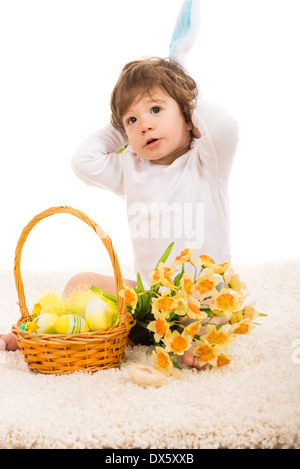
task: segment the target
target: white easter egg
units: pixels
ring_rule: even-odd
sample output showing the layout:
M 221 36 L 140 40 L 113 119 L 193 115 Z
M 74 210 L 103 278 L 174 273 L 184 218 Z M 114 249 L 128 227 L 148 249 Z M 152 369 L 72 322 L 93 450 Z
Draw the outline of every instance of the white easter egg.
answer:
M 91 331 L 94 331 L 111 327 L 113 320 L 113 316 L 111 311 L 107 304 L 103 300 L 99 298 L 92 298 L 88 303 L 86 307 L 85 314 L 85 318 Z
M 56 323 L 58 317 L 56 314 L 46 313 L 41 315 L 40 315 L 37 320 L 37 324 L 38 326 L 36 332 L 44 334 L 52 334 L 56 333 L 55 326 L 55 321 Z

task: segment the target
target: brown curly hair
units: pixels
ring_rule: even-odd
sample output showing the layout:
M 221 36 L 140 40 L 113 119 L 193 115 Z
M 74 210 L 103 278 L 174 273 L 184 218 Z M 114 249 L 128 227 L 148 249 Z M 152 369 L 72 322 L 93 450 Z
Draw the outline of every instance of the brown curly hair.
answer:
M 190 122 L 191 118 L 191 111 L 195 106 L 198 93 L 196 82 L 188 75 L 185 72 L 178 63 L 162 58 L 153 57 L 148 59 L 131 61 L 124 66 L 117 82 L 112 92 L 110 105 L 111 107 L 111 123 L 115 128 L 124 133 L 124 128 L 122 119 L 127 110 L 138 95 L 150 94 L 153 89 L 157 87 L 161 89 L 174 99 L 178 104 L 185 118 L 186 122 Z

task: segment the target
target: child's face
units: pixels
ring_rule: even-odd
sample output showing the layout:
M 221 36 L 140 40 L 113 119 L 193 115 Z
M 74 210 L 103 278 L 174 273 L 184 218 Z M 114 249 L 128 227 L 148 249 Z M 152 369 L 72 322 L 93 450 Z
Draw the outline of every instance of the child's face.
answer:
M 157 164 L 170 164 L 180 156 L 187 152 L 190 146 L 192 123 L 186 122 L 177 102 L 170 96 L 158 88 L 151 91 L 151 96 L 147 94 L 138 96 L 123 116 L 123 124 L 128 140 L 136 154 L 143 159 L 151 160 Z

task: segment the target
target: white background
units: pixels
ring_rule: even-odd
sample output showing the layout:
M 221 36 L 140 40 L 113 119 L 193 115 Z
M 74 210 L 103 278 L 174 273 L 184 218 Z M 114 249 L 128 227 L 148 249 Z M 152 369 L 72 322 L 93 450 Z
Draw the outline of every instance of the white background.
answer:
M 0 236 L 0 269 L 12 269 L 15 249 L 21 230 L 36 214 L 52 206 L 69 205 L 82 210 L 99 224 L 111 237 L 121 265 L 130 265 L 132 254 L 123 202 L 114 195 L 85 185 L 70 170 L 70 157 L 83 138 L 108 122 L 110 94 L 122 67 L 128 61 L 150 55 L 167 56 L 169 42 L 182 0 L 66 0 L 0 0 L 1 85 L 0 118 L 1 122 L 0 175 L 1 227 Z M 202 0 L 201 27 L 198 39 L 188 57 L 188 70 L 201 86 L 203 97 L 225 107 L 240 124 L 240 141 L 231 177 L 232 263 L 248 263 L 300 257 L 299 237 L 300 151 L 299 134 L 300 84 L 299 50 L 300 39 L 299 20 L 300 0 Z M 56 215 L 39 223 L 30 233 L 22 253 L 22 268 L 43 268 L 100 269 L 110 262 L 101 243 L 89 226 L 69 215 Z

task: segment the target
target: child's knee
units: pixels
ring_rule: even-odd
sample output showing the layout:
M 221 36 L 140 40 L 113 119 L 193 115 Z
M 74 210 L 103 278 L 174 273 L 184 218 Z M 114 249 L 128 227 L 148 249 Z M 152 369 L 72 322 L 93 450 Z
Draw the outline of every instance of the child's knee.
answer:
M 67 297 L 71 295 L 75 291 L 89 290 L 91 286 L 96 286 L 102 289 L 111 294 L 115 294 L 115 282 L 113 277 L 111 276 L 104 275 L 91 272 L 84 272 L 75 275 L 69 280 L 64 289 L 63 293 L 63 297 Z

